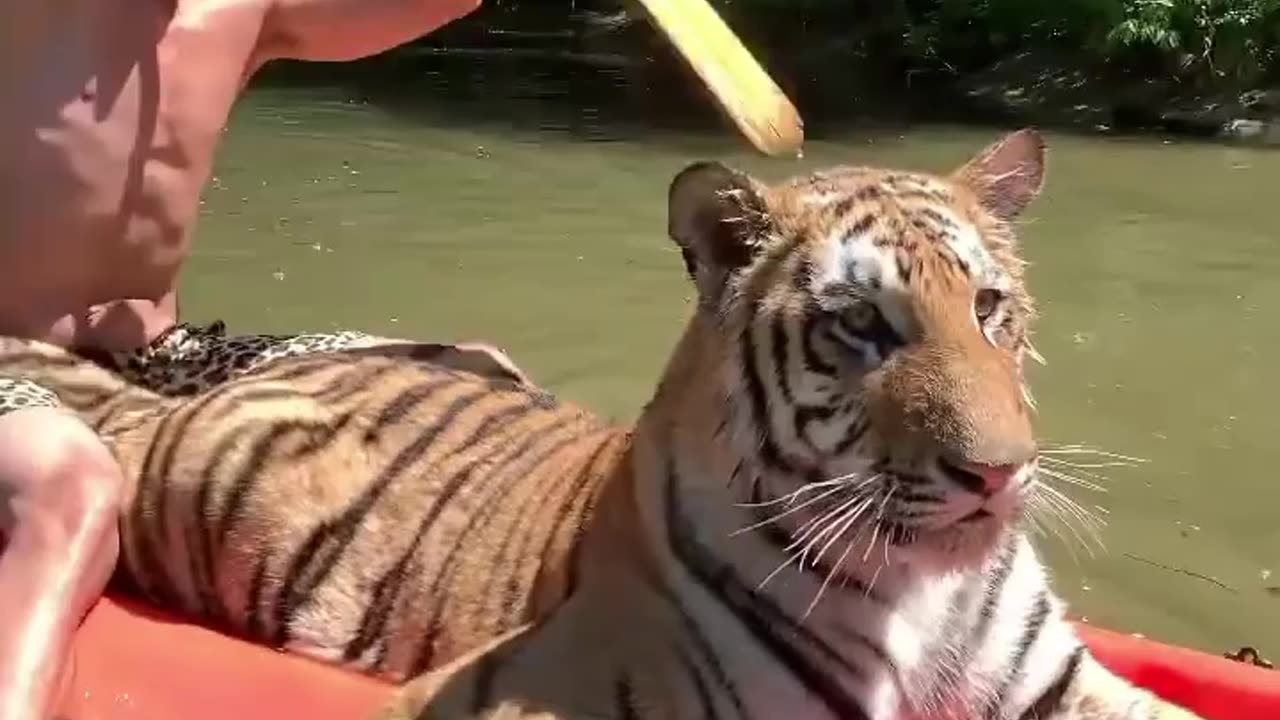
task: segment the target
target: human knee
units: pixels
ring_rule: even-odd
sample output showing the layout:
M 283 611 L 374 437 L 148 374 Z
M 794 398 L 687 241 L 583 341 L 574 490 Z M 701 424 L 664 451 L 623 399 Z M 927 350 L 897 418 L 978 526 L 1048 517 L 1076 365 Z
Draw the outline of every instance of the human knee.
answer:
M 30 509 L 54 513 L 53 518 L 71 525 L 83 524 L 87 519 L 117 514 L 124 500 L 125 486 L 123 475 L 112 454 L 90 428 L 65 411 L 51 408 L 37 408 L 10 413 L 0 417 L 0 481 L 19 502 Z

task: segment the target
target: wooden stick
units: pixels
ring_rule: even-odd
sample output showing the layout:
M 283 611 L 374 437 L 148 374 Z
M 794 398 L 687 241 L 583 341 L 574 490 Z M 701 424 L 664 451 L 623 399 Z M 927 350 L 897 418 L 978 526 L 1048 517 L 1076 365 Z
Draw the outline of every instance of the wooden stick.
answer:
M 655 23 L 702 80 L 739 129 L 756 148 L 767 155 L 799 155 L 804 138 L 802 121 L 796 108 L 706 0 L 639 0 Z

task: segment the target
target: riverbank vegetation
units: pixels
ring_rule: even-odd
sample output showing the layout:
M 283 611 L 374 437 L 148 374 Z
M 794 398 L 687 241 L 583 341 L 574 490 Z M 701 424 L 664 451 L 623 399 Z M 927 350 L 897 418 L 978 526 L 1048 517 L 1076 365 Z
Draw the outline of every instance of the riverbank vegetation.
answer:
M 1149 128 L 1203 135 L 1248 134 L 1280 116 L 1280 94 L 1269 89 L 1280 84 L 1280 0 L 711 0 L 791 95 L 806 107 L 807 118 L 844 117 L 869 106 L 897 108 L 913 116 L 947 114 L 943 119 L 984 119 L 1104 128 Z M 668 61 L 636 3 L 623 0 L 486 0 L 480 11 L 428 44 L 468 44 L 487 32 L 486 44 L 514 42 L 527 52 L 531 37 L 572 37 L 572 51 Z

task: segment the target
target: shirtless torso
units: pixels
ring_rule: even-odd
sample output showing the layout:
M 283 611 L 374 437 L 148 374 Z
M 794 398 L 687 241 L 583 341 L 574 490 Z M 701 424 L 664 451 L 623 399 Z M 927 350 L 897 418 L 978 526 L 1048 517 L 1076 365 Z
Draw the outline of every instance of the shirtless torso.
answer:
M 74 331 L 84 332 L 90 306 L 126 298 L 161 303 L 160 312 L 172 312 L 171 294 L 188 248 L 199 201 L 226 118 L 237 95 L 254 71 L 274 57 L 338 61 L 380 51 L 425 33 L 479 5 L 479 0 L 55 0 L 6 3 L 0 10 L 0 69 L 0 127 L 0 310 L 0 332 L 68 341 Z
M 60 0 L 9 4 L 20 20 L 0 23 L 0 67 L 29 69 L 7 75 L 0 86 L 0 140 L 6 161 L 0 168 L 0 288 L 0 331 L 67 341 L 73 319 L 82 319 L 91 305 L 126 298 L 158 300 L 170 292 L 185 254 L 201 189 L 209 173 L 217 139 L 240 86 L 258 62 L 256 47 L 265 9 L 263 0 L 171 3 L 160 0 L 111 3 Z
M 0 307 L 0 333 L 115 350 L 143 346 L 176 320 L 175 287 L 190 242 L 200 197 L 229 109 L 251 74 L 271 59 L 345 60 L 382 51 L 426 33 L 476 8 L 477 0 L 20 0 L 0 4 Z M 47 716 L 70 637 L 79 618 L 100 593 L 116 558 L 115 516 L 123 493 L 119 470 L 91 432 L 68 415 L 42 408 L 0 415 L 0 618 L 0 716 L 8 720 L 36 720 Z

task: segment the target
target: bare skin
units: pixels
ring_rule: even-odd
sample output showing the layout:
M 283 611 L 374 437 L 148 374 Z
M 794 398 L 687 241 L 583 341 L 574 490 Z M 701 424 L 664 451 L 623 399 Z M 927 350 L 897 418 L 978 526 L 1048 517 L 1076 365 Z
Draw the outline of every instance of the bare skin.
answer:
M 479 6 L 477 0 L 47 0 L 0 4 L 0 205 L 0 333 L 113 350 L 142 346 L 176 321 L 176 280 L 189 248 L 199 200 L 227 116 L 245 82 L 270 59 L 346 60 L 379 52 L 429 32 Z M 10 720 L 41 720 L 49 716 L 74 628 L 104 588 L 117 558 L 116 516 L 129 491 L 109 454 L 88 428 L 57 409 L 22 410 L 0 417 L 0 537 L 5 541 L 0 566 L 0 717 Z

